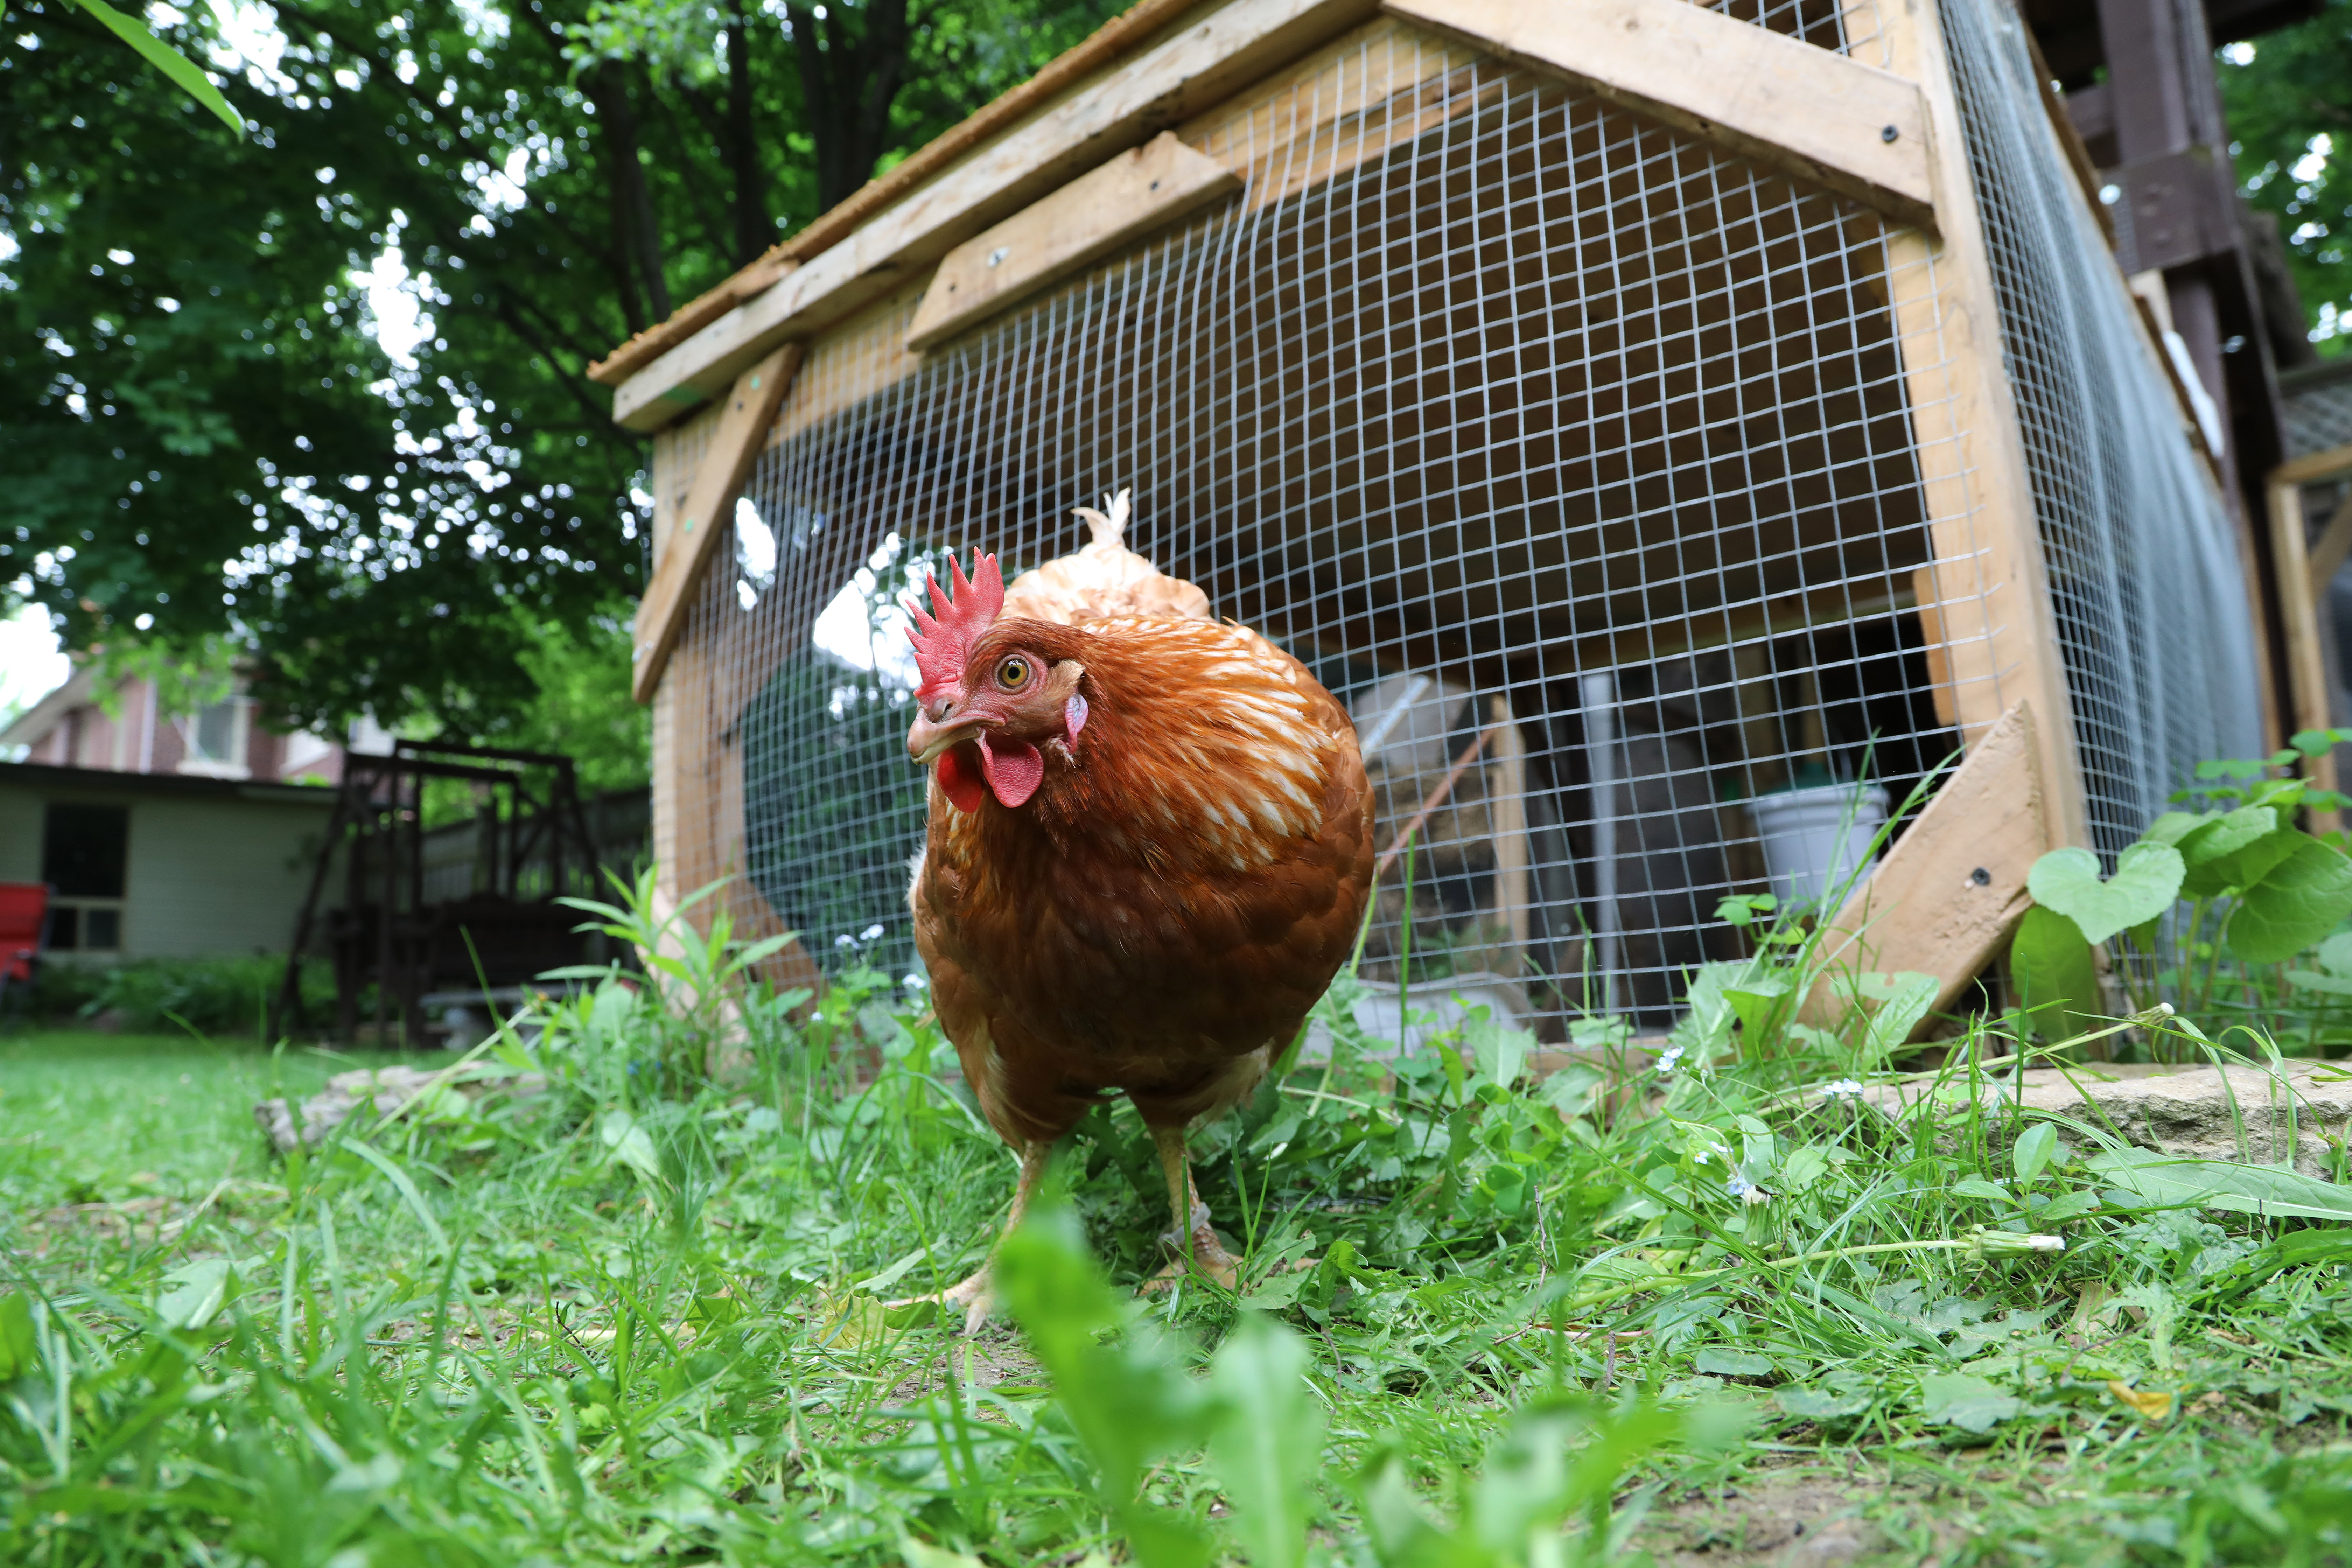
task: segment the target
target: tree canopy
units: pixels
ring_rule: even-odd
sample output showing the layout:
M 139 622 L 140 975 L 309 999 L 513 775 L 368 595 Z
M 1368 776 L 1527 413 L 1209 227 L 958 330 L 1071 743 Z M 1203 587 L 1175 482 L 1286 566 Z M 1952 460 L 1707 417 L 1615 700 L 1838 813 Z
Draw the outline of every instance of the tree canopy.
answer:
M 2292 272 L 2312 322 L 2315 344 L 2323 354 L 2340 353 L 2352 340 L 2352 0 L 2328 0 L 2316 17 L 2221 51 L 2220 78 L 2235 163 L 2250 203 L 2278 216 Z
M 67 0 L 6 0 L 0 40 L 0 466 L 13 505 L 0 526 L 0 593 L 47 606 L 71 645 L 195 649 L 226 634 L 257 650 L 259 694 L 283 723 L 422 720 L 479 737 L 510 731 L 541 683 L 549 625 L 579 647 L 605 643 L 645 573 L 640 443 L 609 422 L 609 394 L 584 379 L 585 365 L 856 189 L 867 177 L 1034 71 L 1117 9 L 1112 0 L 226 0 L 202 14 L 149 5 L 158 33 L 213 72 L 247 129 L 241 140 Z

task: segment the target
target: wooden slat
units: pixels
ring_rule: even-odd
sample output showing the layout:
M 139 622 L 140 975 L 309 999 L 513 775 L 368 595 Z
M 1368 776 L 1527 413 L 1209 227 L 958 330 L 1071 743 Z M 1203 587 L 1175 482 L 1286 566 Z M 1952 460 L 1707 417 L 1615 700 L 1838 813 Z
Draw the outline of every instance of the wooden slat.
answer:
M 1936 202 L 1926 107 L 1915 82 L 1791 37 L 1678 0 L 1386 0 L 1385 13 L 1494 52 L 1513 63 L 1568 79 L 1599 95 L 1731 149 L 1752 161 L 1851 196 L 1917 228 L 1936 227 Z
M 1994 958 L 2031 900 L 2026 882 L 2034 860 L 2053 846 L 2045 815 L 2034 722 L 2026 704 L 2021 702 L 1994 725 L 1826 928 L 1820 947 L 1826 968 L 1806 1002 L 1806 1017 L 1819 1026 L 1847 1011 L 1855 994 L 1853 974 L 1906 972 L 1932 974 L 1938 980 L 1937 1011 L 1948 1008 Z
M 616 389 L 614 418 L 631 430 L 653 431 L 714 395 L 742 370 L 785 338 L 803 338 L 918 278 L 951 248 L 1099 163 L 1199 112 L 1373 13 L 1372 0 L 1233 0 L 1004 135 L 974 150 L 945 174 L 908 194 L 769 289 L 655 359 Z
M 1880 10 L 1892 68 L 1922 84 L 1940 196 L 1938 236 L 1902 229 L 1887 235 L 1887 299 L 1897 325 L 1934 562 L 1920 576 L 1923 618 L 1931 608 L 1943 637 L 1946 685 L 1962 741 L 1973 750 L 2016 708 L 2031 715 L 2039 791 L 2053 846 L 2087 842 L 2085 796 L 2048 574 L 2036 521 L 2017 407 L 1999 338 L 2000 311 L 1949 64 L 1934 8 L 1890 5 Z
M 2318 622 L 2315 584 L 2309 569 L 2299 484 L 2276 477 L 2292 465 L 2275 470 L 2267 489 L 2269 521 L 2288 668 L 2288 680 L 2294 709 L 2291 719 L 2294 731 L 2333 728 L 2326 647 Z M 2333 750 L 2305 763 L 2305 775 L 2321 789 L 2333 790 L 2338 787 Z M 2314 831 L 2332 831 L 2338 826 L 2337 813 L 2312 813 Z
M 2352 447 L 2340 447 L 2291 460 L 2273 470 L 2272 483 L 2301 485 L 2340 477 L 2352 472 Z
M 910 350 L 929 349 L 1186 215 L 1240 188 L 1242 181 L 1230 168 L 1187 147 L 1172 132 L 1164 132 L 1147 144 L 1114 158 L 950 252 L 927 289 L 906 342 Z
M 729 405 L 696 473 L 693 486 L 658 556 L 655 575 L 639 606 L 633 641 L 633 693 L 639 703 L 650 701 L 677 637 L 686 605 L 720 540 L 730 535 L 726 524 L 802 357 L 803 346 L 792 342 L 773 351 L 739 377 Z
M 2352 552 L 2352 495 L 2348 495 L 2334 510 L 2317 540 L 2314 541 L 2308 552 L 2308 578 L 2315 603 L 2324 600 L 2330 585 Z
M 813 223 L 667 320 L 639 333 L 588 371 L 592 378 L 614 386 L 717 317 L 771 286 L 783 272 L 833 247 L 877 214 L 950 166 L 989 137 L 1008 130 L 1121 56 L 1137 49 L 1199 7 L 1202 0 L 1144 0 L 1106 22 L 1083 42 L 1057 56 L 1034 76 L 983 106 L 817 217 Z

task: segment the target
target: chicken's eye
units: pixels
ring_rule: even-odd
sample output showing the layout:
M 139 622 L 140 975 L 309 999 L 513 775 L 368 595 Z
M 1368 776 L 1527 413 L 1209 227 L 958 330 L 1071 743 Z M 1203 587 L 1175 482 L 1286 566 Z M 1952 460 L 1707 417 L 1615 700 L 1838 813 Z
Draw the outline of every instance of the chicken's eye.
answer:
M 1018 690 L 1030 678 L 1030 667 L 1026 659 L 1017 657 L 1005 658 L 997 668 L 996 677 L 999 685 L 1006 690 Z

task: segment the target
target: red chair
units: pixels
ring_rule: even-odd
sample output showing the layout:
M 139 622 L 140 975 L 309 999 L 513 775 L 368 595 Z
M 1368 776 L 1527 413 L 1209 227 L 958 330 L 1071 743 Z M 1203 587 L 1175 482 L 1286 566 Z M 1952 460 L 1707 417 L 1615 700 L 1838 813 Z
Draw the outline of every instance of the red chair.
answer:
M 10 986 L 28 983 L 46 941 L 50 889 L 43 883 L 0 883 L 0 998 L 5 998 Z

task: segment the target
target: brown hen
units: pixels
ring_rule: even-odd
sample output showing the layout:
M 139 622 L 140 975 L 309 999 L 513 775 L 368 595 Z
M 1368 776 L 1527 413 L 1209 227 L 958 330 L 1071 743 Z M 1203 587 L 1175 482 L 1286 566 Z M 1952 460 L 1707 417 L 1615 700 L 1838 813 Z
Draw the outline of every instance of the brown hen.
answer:
M 926 847 L 915 865 L 909 901 L 939 1017 L 991 1124 L 1022 1156 L 1008 1231 L 1020 1220 L 1054 1144 L 1102 1097 L 1125 1092 L 1154 1135 L 1170 1191 L 1171 1272 L 1192 1266 L 1231 1286 L 1237 1264 L 1219 1241 L 1192 1181 L 1185 1132 L 1249 1096 L 1349 955 L 1372 878 L 1370 800 L 1354 731 L 1343 708 L 1298 661 L 1245 627 L 1214 623 L 1200 589 L 1163 574 L 1121 543 L 1129 497 L 1122 491 L 1106 514 L 1083 509 L 1094 542 L 1004 586 L 994 558 L 980 554 L 970 580 L 953 562 L 954 600 L 932 582 L 933 615 L 912 605 L 920 684 L 908 752 L 934 770 Z M 939 1299 L 967 1309 L 967 1331 L 987 1315 L 990 1268 L 986 1266 Z

